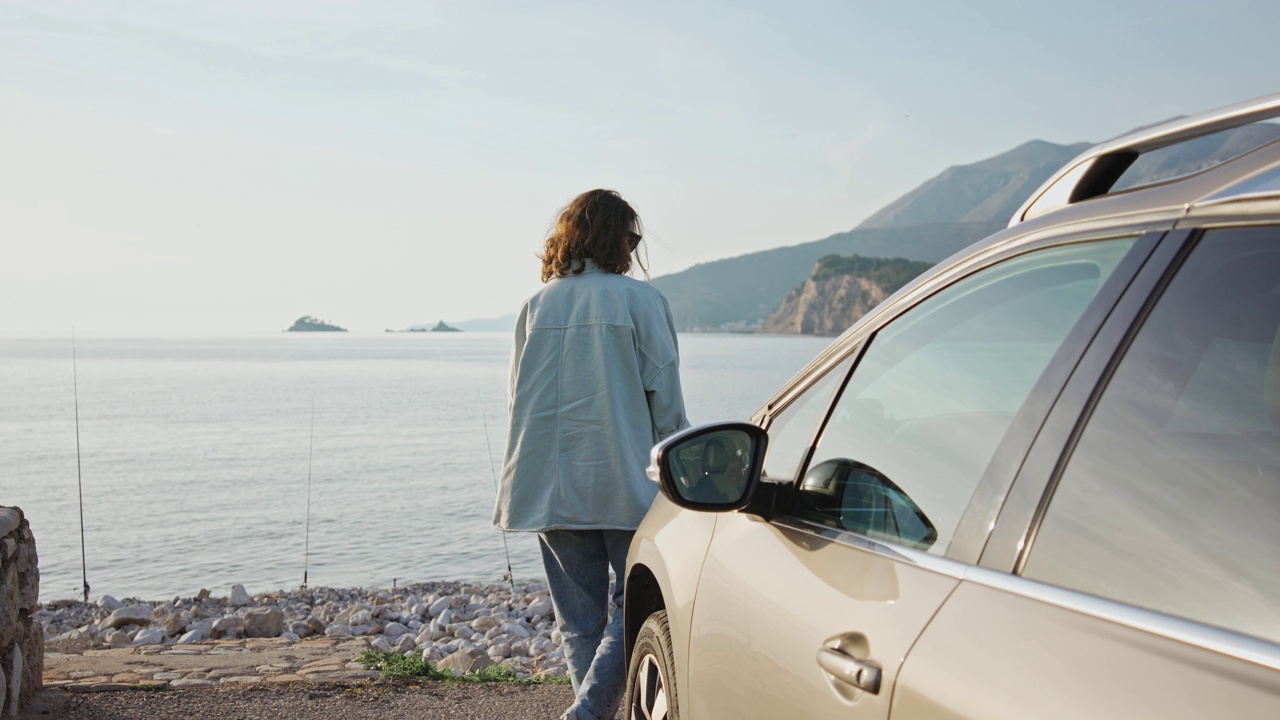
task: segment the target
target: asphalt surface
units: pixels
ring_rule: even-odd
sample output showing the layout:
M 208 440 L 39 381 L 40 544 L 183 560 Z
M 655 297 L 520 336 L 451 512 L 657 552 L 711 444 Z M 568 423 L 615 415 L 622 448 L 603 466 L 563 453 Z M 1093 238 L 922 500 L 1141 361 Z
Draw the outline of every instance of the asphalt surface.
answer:
M 573 701 L 572 689 L 566 685 L 449 684 L 423 681 L 372 681 L 345 685 L 296 683 L 274 686 L 216 687 L 175 690 L 78 693 L 60 689 L 45 689 L 18 717 L 28 720 L 418 720 L 450 719 L 529 720 L 558 717 Z

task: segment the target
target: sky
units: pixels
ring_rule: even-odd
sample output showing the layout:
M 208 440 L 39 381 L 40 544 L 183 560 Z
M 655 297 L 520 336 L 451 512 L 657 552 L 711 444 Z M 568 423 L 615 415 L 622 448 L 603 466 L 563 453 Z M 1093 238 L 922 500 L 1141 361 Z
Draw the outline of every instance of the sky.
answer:
M 669 274 L 702 262 L 815 240 L 843 231 L 951 165 L 975 162 L 1036 138 L 1062 143 L 1104 140 L 1135 127 L 1280 91 L 1279 3 L 1230 0 L 983 1 L 527 2 L 492 0 L 198 0 L 0 0 L 0 337 L 78 333 L 89 336 L 273 332 L 308 313 L 360 332 L 512 314 L 540 286 L 538 252 L 557 211 L 580 192 L 596 187 L 616 188 L 642 215 L 651 275 Z

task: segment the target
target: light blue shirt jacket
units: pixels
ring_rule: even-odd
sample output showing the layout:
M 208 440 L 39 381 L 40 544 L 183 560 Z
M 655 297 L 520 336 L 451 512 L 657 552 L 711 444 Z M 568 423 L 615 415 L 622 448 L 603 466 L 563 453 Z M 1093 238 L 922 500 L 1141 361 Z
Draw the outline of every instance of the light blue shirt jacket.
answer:
M 626 276 L 605 272 L 589 261 L 583 274 L 553 278 L 525 304 L 517 321 L 509 387 L 510 423 L 493 524 L 507 531 L 541 531 L 555 529 L 635 529 L 653 501 L 658 487 L 644 475 L 650 450 L 657 441 L 687 426 L 678 369 L 678 347 L 673 320 L 666 300 L 653 286 Z

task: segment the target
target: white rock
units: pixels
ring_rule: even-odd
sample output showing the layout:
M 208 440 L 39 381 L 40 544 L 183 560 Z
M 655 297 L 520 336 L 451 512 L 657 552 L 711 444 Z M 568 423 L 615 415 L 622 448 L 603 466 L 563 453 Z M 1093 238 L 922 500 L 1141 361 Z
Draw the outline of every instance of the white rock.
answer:
M 352 635 L 351 630 L 347 625 L 335 624 L 327 627 L 324 632 L 324 635 L 330 637 L 349 637 Z
M 162 623 L 167 635 L 178 635 L 185 631 L 189 623 L 190 619 L 188 613 L 184 612 L 179 612 L 166 615 Z
M 455 622 L 454 617 L 455 614 L 452 608 L 446 608 L 439 616 L 435 618 L 442 626 L 446 626 Z
M 108 595 L 103 595 L 97 600 L 97 604 L 99 607 L 108 611 L 113 611 L 123 607 L 123 603 L 112 596 Z
M 511 649 L 509 645 L 505 643 L 499 643 L 488 648 L 487 653 L 495 661 L 509 658 L 511 654 Z
M 500 627 L 505 634 L 511 635 L 523 639 L 533 636 L 529 629 L 521 623 L 503 623 Z
M 141 630 L 133 637 L 132 644 L 136 646 L 162 644 L 165 638 L 165 632 L 163 628 L 159 627 L 150 627 Z
M 404 655 L 416 649 L 417 644 L 414 638 L 410 635 L 406 634 L 401 636 L 394 645 L 395 652 Z
M 448 596 L 440 598 L 429 605 L 427 612 L 430 617 L 435 618 L 441 615 L 446 609 L 450 608 L 452 602 L 452 598 Z
M 130 644 L 129 632 L 122 630 L 110 630 L 105 634 L 104 639 L 110 647 L 124 647 Z
M 229 600 L 230 604 L 235 607 L 247 606 L 252 604 L 252 598 L 242 584 L 235 584 L 232 589 Z
M 499 619 L 490 615 L 486 615 L 478 617 L 471 622 L 471 627 L 478 632 L 485 632 L 497 627 L 502 623 Z
M 468 640 L 477 634 L 476 631 L 465 625 L 463 625 L 455 630 L 455 636 L 462 640 Z
M 300 636 L 294 633 L 286 631 L 281 634 L 280 637 L 289 641 L 293 643 L 297 643 L 301 640 Z
M 438 663 L 437 667 L 442 670 L 449 670 L 457 674 L 463 674 L 477 671 L 495 664 L 487 655 L 473 649 L 464 649 L 450 654 Z
M 276 637 L 280 635 L 284 628 L 284 612 L 276 607 L 258 607 L 246 611 L 244 617 L 244 630 L 246 637 L 267 638 Z
M 237 616 L 229 616 L 217 619 L 212 623 L 210 636 L 214 639 L 232 636 L 238 636 L 243 632 L 244 626 L 244 618 Z
M 203 627 L 198 627 L 185 633 L 178 638 L 177 644 L 188 644 L 202 642 L 205 638 L 205 631 Z
M 372 624 L 373 618 L 372 612 L 367 609 L 361 609 L 351 615 L 350 624 L 353 626 L 364 625 L 368 625 Z
M 392 652 L 392 647 L 385 638 L 378 636 L 370 644 L 370 649 L 376 652 L 383 653 L 388 653 Z
M 117 609 L 103 622 L 102 627 L 116 629 L 131 625 L 149 625 L 153 619 L 152 609 L 141 604 Z
M 398 622 L 392 622 L 383 627 L 382 634 L 391 639 L 395 639 L 409 632 L 409 628 L 406 626 Z
M 545 600 L 541 600 L 533 603 L 528 607 L 523 615 L 529 619 L 539 616 L 547 616 L 552 613 L 553 607 L 551 603 Z

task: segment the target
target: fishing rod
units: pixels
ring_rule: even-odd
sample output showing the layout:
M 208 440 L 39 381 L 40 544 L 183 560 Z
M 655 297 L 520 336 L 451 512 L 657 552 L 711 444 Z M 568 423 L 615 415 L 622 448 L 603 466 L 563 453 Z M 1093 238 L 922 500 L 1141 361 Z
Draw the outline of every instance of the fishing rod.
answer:
M 484 408 L 483 398 L 480 388 L 479 382 L 477 378 L 477 396 L 486 442 L 487 457 L 496 496 L 498 492 L 498 485 L 497 474 L 493 463 L 492 448 L 487 423 L 487 418 Z M 506 561 L 506 573 L 504 578 L 510 585 L 513 595 L 515 591 L 514 581 L 509 548 L 506 531 L 502 531 L 502 536 Z
M 85 530 L 83 504 L 83 488 L 81 464 L 81 455 L 78 413 L 78 378 L 75 347 L 75 333 L 73 328 L 72 335 L 73 387 L 73 398 L 75 414 L 75 429 L 80 526 L 82 557 L 82 581 L 83 601 L 87 604 L 91 587 L 87 581 L 87 562 L 85 544 Z
M 306 590 L 308 582 L 309 558 L 309 534 L 312 476 L 312 464 L 314 440 L 315 400 L 314 391 L 312 394 L 310 432 L 308 458 L 305 532 L 304 547 L 304 577 L 302 582 L 301 589 Z

